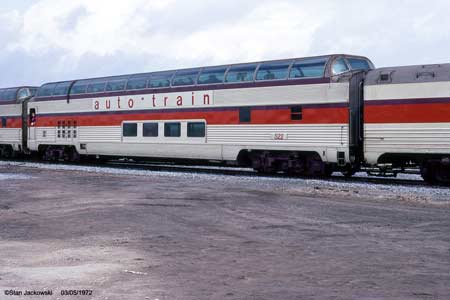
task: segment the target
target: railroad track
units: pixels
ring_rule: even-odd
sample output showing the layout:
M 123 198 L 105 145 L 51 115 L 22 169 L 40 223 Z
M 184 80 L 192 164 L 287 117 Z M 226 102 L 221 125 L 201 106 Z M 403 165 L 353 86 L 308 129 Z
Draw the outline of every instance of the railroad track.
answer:
M 234 176 L 246 176 L 258 178 L 277 178 L 300 179 L 317 179 L 328 182 L 364 183 L 386 185 L 419 186 L 428 187 L 432 186 L 420 180 L 408 179 L 403 179 L 388 177 L 388 178 L 367 176 L 363 177 L 355 177 L 347 178 L 337 173 L 328 178 L 321 178 L 294 176 L 282 173 L 270 174 L 261 174 L 249 168 L 244 168 L 217 166 L 197 166 L 173 164 L 154 162 L 132 162 L 128 161 L 112 160 L 101 163 L 95 162 L 72 163 L 62 162 L 53 162 L 34 160 L 30 159 L 24 160 L 11 160 L 1 159 L 5 162 L 50 164 L 86 167 L 109 168 L 132 170 L 157 171 L 162 172 L 175 172 L 184 173 L 207 174 Z

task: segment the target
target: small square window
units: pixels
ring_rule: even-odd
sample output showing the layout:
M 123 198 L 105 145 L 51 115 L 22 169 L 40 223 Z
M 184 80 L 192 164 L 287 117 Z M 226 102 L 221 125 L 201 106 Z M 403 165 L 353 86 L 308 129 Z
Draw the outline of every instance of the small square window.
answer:
M 143 126 L 143 136 L 146 137 L 158 137 L 158 123 L 144 123 Z
M 123 136 L 126 137 L 137 137 L 137 123 L 124 123 L 123 126 Z
M 291 107 L 291 120 L 302 120 L 302 107 L 300 106 L 293 106 L 295 107 Z
M 251 122 L 251 112 L 250 108 L 246 107 L 244 107 L 239 109 L 239 121 L 242 123 L 247 123 Z
M 187 136 L 190 137 L 205 137 L 205 123 L 201 122 L 193 122 L 187 124 Z
M 165 137 L 180 137 L 181 135 L 181 124 L 179 123 L 165 123 L 164 126 L 164 133 Z

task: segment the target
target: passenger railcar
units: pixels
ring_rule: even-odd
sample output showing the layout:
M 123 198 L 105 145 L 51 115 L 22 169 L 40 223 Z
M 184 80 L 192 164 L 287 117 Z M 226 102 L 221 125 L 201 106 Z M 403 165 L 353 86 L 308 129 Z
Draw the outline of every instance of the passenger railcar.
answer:
M 41 86 L 36 96 L 29 104 L 28 113 L 36 115 L 36 123 L 29 128 L 28 148 L 34 151 L 39 151 L 47 158 L 56 157 L 74 159 L 81 155 L 140 157 L 150 157 L 231 161 L 252 165 L 255 169 L 265 172 L 283 171 L 306 174 L 327 174 L 338 166 L 344 169 L 354 163 L 355 158 L 349 139 L 349 76 L 340 78 L 340 74 L 373 68 L 372 63 L 365 57 L 346 55 L 324 56 L 209 67 L 50 83 Z
M 27 142 L 27 131 L 26 123 L 23 119 L 26 114 L 23 103 L 29 100 L 35 93 L 38 87 L 17 87 L 11 88 L 0 89 L 0 157 L 11 157 L 24 149 L 23 147 Z

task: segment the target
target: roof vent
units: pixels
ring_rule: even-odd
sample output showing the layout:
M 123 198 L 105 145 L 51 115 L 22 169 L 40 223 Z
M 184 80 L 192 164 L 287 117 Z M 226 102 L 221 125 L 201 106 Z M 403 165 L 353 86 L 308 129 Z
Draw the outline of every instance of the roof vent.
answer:
M 392 81 L 392 75 L 394 71 L 386 72 L 380 72 L 378 78 L 377 82 L 380 83 L 391 83 Z

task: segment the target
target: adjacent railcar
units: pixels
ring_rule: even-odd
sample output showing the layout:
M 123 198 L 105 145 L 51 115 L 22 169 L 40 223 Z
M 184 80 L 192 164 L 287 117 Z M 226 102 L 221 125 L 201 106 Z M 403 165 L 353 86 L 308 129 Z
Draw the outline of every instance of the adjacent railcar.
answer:
M 33 122 L 29 121 L 28 149 L 38 151 L 47 159 L 60 158 L 75 160 L 81 155 L 110 156 L 232 161 L 250 165 L 262 172 L 284 171 L 302 174 L 326 174 L 339 168 L 345 170 L 358 163 L 362 155 L 360 133 L 362 126 L 358 119 L 361 101 L 358 90 L 361 83 L 351 78 L 352 74 L 359 71 L 373 69 L 373 65 L 367 58 L 349 55 L 331 55 L 325 56 L 208 67 L 49 83 L 40 87 L 36 96 L 28 104 L 28 115 L 36 116 Z
M 364 154 L 366 163 L 370 165 L 381 165 L 386 164 L 393 167 L 405 167 L 409 165 L 415 165 L 420 166 L 423 178 L 430 182 L 450 182 L 450 64 L 433 65 L 394 67 L 376 69 L 367 73 L 364 84 L 364 125 Z
M 23 103 L 29 100 L 36 93 L 37 87 L 16 87 L 12 88 L 8 88 L 0 89 L 0 157 L 4 157 L 8 158 L 13 156 L 17 153 L 21 152 L 26 144 L 27 138 L 26 122 L 23 122 L 23 116 L 27 114 L 25 113 Z

